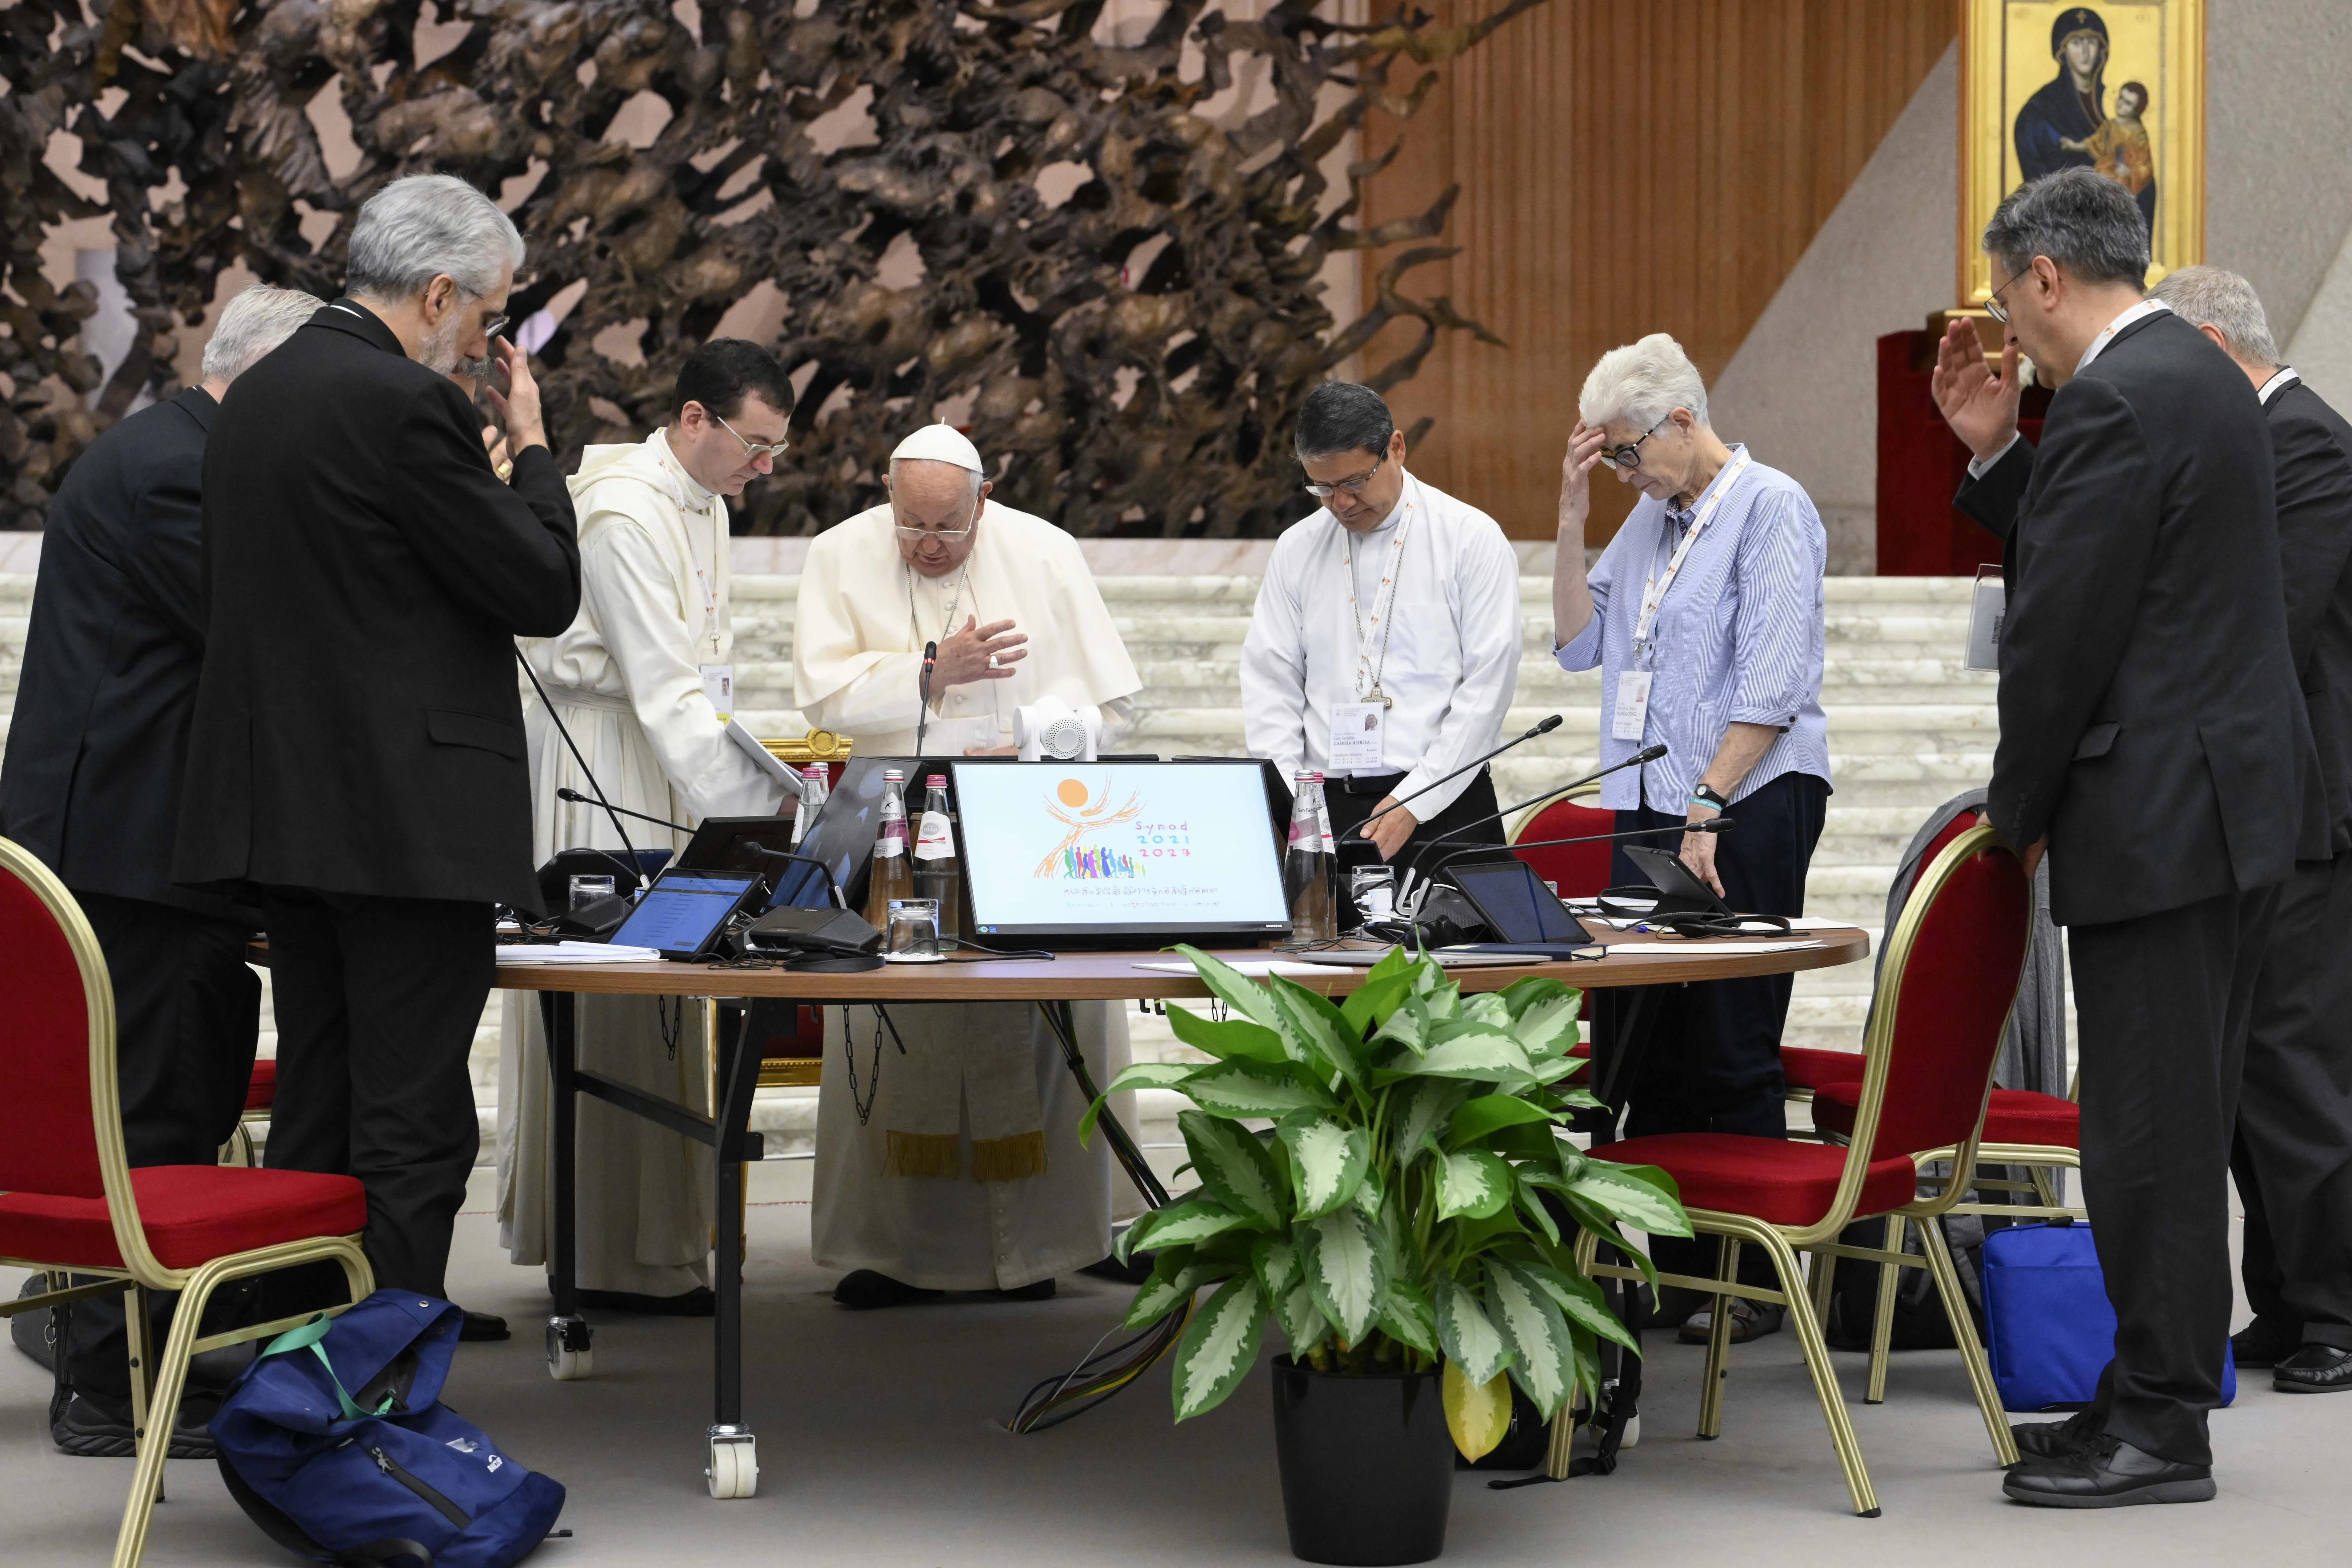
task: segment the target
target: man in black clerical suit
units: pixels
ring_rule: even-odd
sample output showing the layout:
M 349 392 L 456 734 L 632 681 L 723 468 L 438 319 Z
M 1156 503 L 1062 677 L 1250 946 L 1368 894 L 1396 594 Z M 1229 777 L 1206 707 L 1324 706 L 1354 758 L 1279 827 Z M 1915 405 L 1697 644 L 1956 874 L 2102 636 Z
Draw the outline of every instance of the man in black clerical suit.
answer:
M 232 382 L 308 320 L 320 303 L 306 293 L 263 285 L 247 289 L 226 304 L 204 353 L 200 384 L 119 421 L 75 460 L 49 512 L 0 785 L 0 832 L 42 859 L 73 892 L 106 957 L 115 1001 L 118 1078 L 128 1162 L 134 1166 L 209 1164 L 236 1129 L 256 1051 L 260 987 L 244 955 L 258 913 L 226 897 L 172 886 L 181 769 L 205 645 L 201 588 L 201 478 L 208 430 Z M 61 1451 L 88 1456 L 127 1456 L 134 1450 L 122 1299 L 110 1294 L 76 1302 L 50 1428 Z M 172 1441 L 174 1457 L 209 1457 L 206 1424 L 221 1395 L 199 1368 Z M 168 1331 L 170 1302 L 158 1302 L 152 1344 Z
M 2319 799 L 2306 807 L 2297 871 L 2284 889 L 2253 1008 L 2231 1164 L 2246 1217 L 2241 1271 L 2255 1321 L 2232 1340 L 2239 1368 L 2273 1367 L 2273 1386 L 2287 1392 L 2352 1391 L 2352 426 L 2281 361 L 2259 297 L 2242 276 L 2196 266 L 2169 274 L 2153 292 L 2223 349 L 2257 389 L 2272 440 L 2289 642 L 2317 750 Z
M 2149 237 L 2137 205 L 2120 185 L 2087 170 L 2064 170 L 2022 187 L 2002 202 L 1983 235 L 2009 338 L 1994 376 L 1968 322 L 1946 338 L 1932 384 L 1940 409 L 1976 458 L 1955 504 L 2006 539 L 2010 597 L 2000 641 L 2000 730 L 1988 810 L 1995 826 L 2033 863 L 2050 856 L 2053 917 L 2069 928 L 2081 1065 L 2083 1185 L 2118 1331 L 2094 1404 L 2072 1420 L 2018 1428 L 2022 1459 L 2003 1483 L 2011 1498 L 2059 1507 L 2204 1500 L 2214 1495 L 2205 1414 L 2217 1404 L 2231 1310 L 2225 1181 L 2247 1026 L 2268 930 L 2296 858 L 2300 783 L 2315 765 L 2287 638 L 2268 432 L 2253 388 L 2224 353 L 2143 290 Z M 2017 438 L 2017 366 L 2021 350 L 2055 387 L 2038 448 Z
M 332 302 L 244 379 L 215 424 L 205 462 L 207 651 L 189 748 L 174 873 L 184 884 L 255 889 L 270 943 L 280 1066 L 268 1156 L 271 1167 L 352 1173 L 367 1189 L 365 1247 L 380 1284 L 440 1297 L 453 1226 L 479 1142 L 467 1058 L 494 973 L 493 902 L 539 909 L 513 637 L 556 635 L 571 623 L 580 596 L 573 509 L 541 427 L 538 395 L 521 353 L 495 333 L 524 244 L 490 199 L 454 177 L 425 175 L 393 182 L 362 208 L 350 240 L 346 297 Z M 494 354 L 507 390 L 488 394 L 506 423 L 513 488 L 498 479 L 468 401 L 447 376 Z

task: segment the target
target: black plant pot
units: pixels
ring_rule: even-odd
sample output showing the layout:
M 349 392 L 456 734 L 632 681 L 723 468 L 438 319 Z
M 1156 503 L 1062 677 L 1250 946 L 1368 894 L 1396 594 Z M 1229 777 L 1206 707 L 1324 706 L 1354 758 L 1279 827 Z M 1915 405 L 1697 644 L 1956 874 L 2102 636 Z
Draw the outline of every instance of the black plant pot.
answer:
M 1453 1485 L 1454 1451 L 1444 1413 L 1439 1373 L 1363 1374 L 1325 1373 L 1282 1357 L 1271 1363 L 1276 1451 L 1291 1549 L 1301 1561 L 1360 1568 L 1428 1562 L 1443 1552 Z

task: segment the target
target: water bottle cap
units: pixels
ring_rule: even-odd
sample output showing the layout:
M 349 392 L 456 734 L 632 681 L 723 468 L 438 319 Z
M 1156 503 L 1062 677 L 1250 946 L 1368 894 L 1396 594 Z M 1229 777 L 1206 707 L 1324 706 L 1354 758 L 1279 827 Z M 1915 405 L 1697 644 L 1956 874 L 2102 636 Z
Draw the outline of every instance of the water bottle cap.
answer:
M 948 781 L 945 775 L 934 773 L 928 776 L 927 781 L 927 787 L 937 788 L 945 788 Z
M 1294 773 L 1294 783 L 1300 784 L 1318 782 L 1321 776 L 1312 771 L 1301 768 Z
M 884 779 L 886 784 L 892 783 L 904 784 L 906 775 L 902 770 L 895 769 L 886 769 Z

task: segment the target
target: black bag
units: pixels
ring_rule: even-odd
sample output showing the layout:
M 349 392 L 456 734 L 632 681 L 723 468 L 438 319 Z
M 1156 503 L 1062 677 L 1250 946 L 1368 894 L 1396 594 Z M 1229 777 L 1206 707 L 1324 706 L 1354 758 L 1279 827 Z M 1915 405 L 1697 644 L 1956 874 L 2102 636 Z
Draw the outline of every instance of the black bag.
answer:
M 1922 1258 L 1923 1267 L 1901 1268 L 1894 1306 L 1890 1350 L 1951 1349 L 1957 1344 L 1925 1258 L 1918 1220 L 1905 1226 L 1904 1252 Z M 1832 1283 L 1830 1308 L 1822 1331 L 1832 1349 L 1869 1350 L 1873 1340 L 1882 1266 L 1861 1259 L 1838 1258 Z M 2012 1223 L 2007 1215 L 1947 1215 L 1932 1222 L 1940 1226 L 1980 1343 L 1986 1331 L 1979 1264 L 1986 1232 Z M 1884 1247 L 1886 1220 L 1877 1216 L 1849 1225 L 1839 1237 L 1841 1244 L 1877 1249 Z M 1998 1168 L 1985 1171 L 1988 1177 L 2000 1174 Z

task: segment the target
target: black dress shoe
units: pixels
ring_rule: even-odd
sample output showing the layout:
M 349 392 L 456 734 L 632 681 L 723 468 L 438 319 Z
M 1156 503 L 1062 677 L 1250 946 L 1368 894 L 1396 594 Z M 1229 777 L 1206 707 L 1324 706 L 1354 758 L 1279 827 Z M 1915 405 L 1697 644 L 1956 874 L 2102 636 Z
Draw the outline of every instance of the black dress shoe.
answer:
M 2063 1421 L 2018 1425 L 2011 1427 L 2011 1435 L 2020 1455 L 2020 1464 L 2037 1459 L 2061 1459 L 2077 1451 L 2095 1435 L 2087 1407 Z
M 1155 1265 L 1155 1254 L 1146 1251 L 1133 1254 L 1125 1264 L 1114 1257 L 1107 1257 L 1098 1262 L 1082 1267 L 1077 1272 L 1083 1275 L 1124 1284 L 1139 1286 L 1146 1282 L 1152 1275 Z
M 463 1319 L 459 1338 L 461 1342 L 491 1342 L 509 1340 L 510 1334 L 505 1320 L 496 1315 L 461 1309 Z
M 2235 1365 L 2242 1370 L 2267 1369 L 2295 1354 L 2303 1344 L 2301 1321 L 2271 1316 L 2257 1316 L 2246 1328 L 2231 1337 L 2231 1343 Z
M 1020 1288 L 1001 1289 L 992 1292 L 996 1299 L 1007 1301 L 1034 1301 L 1054 1299 L 1056 1289 L 1056 1280 L 1049 1277 Z
M 2298 1394 L 2352 1391 L 2352 1350 L 2320 1344 L 2305 1344 L 2291 1356 L 2278 1362 L 2273 1370 L 2273 1387 L 2276 1391 Z
M 2084 1509 L 2210 1500 L 2217 1491 L 2210 1466 L 2181 1464 L 2163 1459 L 2102 1433 L 2066 1456 L 2024 1461 L 2006 1471 L 2002 1490 L 2010 1499 L 2037 1506 Z
M 715 1314 L 715 1296 L 709 1288 L 698 1286 L 676 1296 L 656 1296 L 634 1292 L 582 1289 L 576 1292 L 578 1303 L 584 1308 L 641 1315 L 709 1318 Z
M 912 1286 L 870 1269 L 857 1269 L 839 1281 L 832 1296 L 835 1303 L 852 1310 L 873 1310 L 941 1300 L 946 1292 Z
M 52 1441 L 61 1453 L 79 1457 L 130 1457 L 135 1452 L 131 1402 L 77 1391 L 52 1422 Z M 207 1425 L 221 1403 L 221 1394 L 211 1391 L 189 1391 L 181 1401 L 171 1440 L 169 1458 L 209 1459 L 215 1457 L 215 1448 Z

